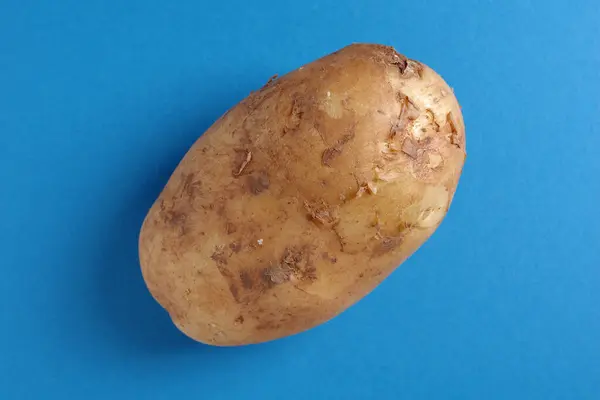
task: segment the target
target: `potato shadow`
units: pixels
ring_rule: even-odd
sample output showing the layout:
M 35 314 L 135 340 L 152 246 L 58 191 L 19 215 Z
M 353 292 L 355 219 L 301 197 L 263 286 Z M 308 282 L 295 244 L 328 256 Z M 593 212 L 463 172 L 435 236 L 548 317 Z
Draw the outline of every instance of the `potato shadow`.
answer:
M 138 250 L 138 234 L 147 209 L 151 206 L 153 197 L 159 193 L 163 180 L 156 179 L 154 183 L 148 183 L 124 199 L 126 204 L 116 213 L 114 219 L 115 223 L 112 228 L 106 228 L 106 240 L 101 248 L 109 254 L 103 257 L 104 261 L 97 271 L 95 293 L 98 298 L 95 303 L 102 319 L 101 323 L 110 335 L 111 345 L 117 345 L 119 352 L 150 353 L 170 352 L 193 347 L 195 343 L 184 335 L 171 323 L 168 315 L 152 297 L 144 283 L 139 265 Z
M 196 107 L 201 117 L 185 121 L 167 121 L 152 138 L 159 138 L 159 145 L 152 144 L 135 155 L 135 170 L 124 172 L 126 181 L 135 182 L 113 198 L 114 211 L 109 210 L 105 226 L 100 229 L 106 239 L 97 247 L 100 254 L 96 255 L 92 298 L 93 313 L 100 314 L 99 326 L 93 329 L 103 329 L 103 340 L 108 340 L 109 351 L 138 356 L 154 357 L 163 354 L 198 352 L 215 352 L 221 349 L 198 343 L 187 337 L 174 326 L 165 310 L 153 299 L 145 285 L 140 269 L 138 253 L 138 242 L 139 232 L 147 212 L 163 188 L 174 169 L 189 148 L 205 130 L 209 127 L 228 109 L 248 94 L 248 90 L 240 89 L 235 93 L 206 93 L 197 95 L 203 97 L 203 103 Z M 260 87 L 262 80 L 252 79 L 252 86 Z M 106 188 L 112 195 L 115 189 Z M 131 160 L 125 163 L 131 165 Z

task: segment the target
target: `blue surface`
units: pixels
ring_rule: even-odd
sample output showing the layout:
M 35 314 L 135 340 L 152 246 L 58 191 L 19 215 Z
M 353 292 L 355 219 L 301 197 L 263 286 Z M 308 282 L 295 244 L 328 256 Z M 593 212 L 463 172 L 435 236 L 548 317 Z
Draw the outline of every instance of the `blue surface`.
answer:
M 547 1 L 307 1 L 303 2 L 95 1 L 0 1 L 0 269 L 0 399 L 12 399 L 394 399 L 600 399 L 600 71 L 600 4 L 597 0 Z M 189 146 L 222 113 L 276 73 L 283 73 L 354 41 L 385 43 L 434 67 L 451 83 L 462 104 L 468 131 L 468 161 L 451 212 L 434 237 L 372 294 L 340 317 L 305 334 L 258 346 L 224 349 L 195 344 L 179 333 L 145 289 L 137 261 L 137 235 L 144 214 Z

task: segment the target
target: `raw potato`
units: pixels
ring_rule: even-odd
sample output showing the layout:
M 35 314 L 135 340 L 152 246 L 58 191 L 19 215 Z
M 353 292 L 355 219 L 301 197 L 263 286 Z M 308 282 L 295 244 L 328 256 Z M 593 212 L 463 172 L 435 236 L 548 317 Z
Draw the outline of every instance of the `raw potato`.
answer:
M 463 117 L 453 91 L 431 68 L 398 54 L 392 47 L 355 43 L 266 84 L 228 112 L 203 134 L 184 157 L 145 219 L 140 236 L 140 257 L 143 275 L 151 294 L 168 311 L 177 327 L 196 341 L 222 346 L 259 343 L 301 332 L 331 319 L 365 296 L 431 236 L 446 214 L 456 189 L 466 155 Z

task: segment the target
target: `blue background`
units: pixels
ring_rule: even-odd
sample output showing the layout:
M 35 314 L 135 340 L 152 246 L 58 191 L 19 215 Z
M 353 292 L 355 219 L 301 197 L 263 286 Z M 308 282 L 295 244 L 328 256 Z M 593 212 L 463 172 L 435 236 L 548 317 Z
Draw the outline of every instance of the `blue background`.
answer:
M 0 1 L 0 399 L 251 399 L 600 399 L 600 65 L 600 3 L 596 0 L 550 1 L 306 1 L 302 2 L 236 1 Z M 214 120 L 275 73 L 281 74 L 354 41 L 387 43 L 438 70 L 454 88 L 465 112 L 469 157 L 451 212 L 434 237 L 367 298 L 335 320 L 304 334 L 263 345 L 223 349 L 196 344 L 179 333 L 145 289 L 137 260 L 137 236 L 143 217 L 185 151 Z

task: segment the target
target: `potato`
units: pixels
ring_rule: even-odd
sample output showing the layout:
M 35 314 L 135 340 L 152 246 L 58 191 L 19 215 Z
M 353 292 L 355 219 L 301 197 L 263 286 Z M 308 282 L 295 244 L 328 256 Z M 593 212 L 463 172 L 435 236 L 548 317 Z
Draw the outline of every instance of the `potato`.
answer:
M 397 53 L 392 47 L 369 44 L 354 44 L 306 65 L 278 79 L 273 79 L 226 113 L 199 138 L 184 157 L 146 217 L 139 238 L 140 261 L 145 282 L 155 299 L 168 311 L 175 325 L 191 338 L 207 344 L 226 346 L 260 343 L 305 331 L 335 317 L 374 289 L 387 276 L 429 238 L 446 215 L 456 189 L 466 155 L 463 117 L 453 91 L 431 68 Z

